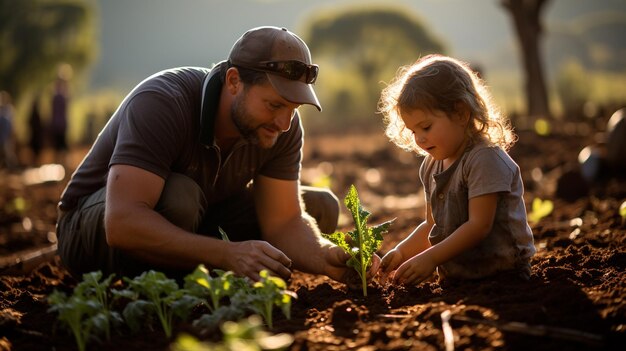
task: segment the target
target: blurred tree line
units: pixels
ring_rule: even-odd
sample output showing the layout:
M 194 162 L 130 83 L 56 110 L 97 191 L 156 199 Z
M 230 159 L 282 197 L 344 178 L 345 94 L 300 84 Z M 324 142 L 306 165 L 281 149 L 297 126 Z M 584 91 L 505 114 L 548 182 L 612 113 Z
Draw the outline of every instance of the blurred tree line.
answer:
M 15 101 L 19 101 L 27 95 L 43 89 L 53 81 L 60 67 L 71 67 L 73 72 L 79 76 L 92 63 L 98 52 L 99 44 L 96 31 L 97 16 L 94 0 L 0 0 L 0 89 L 8 91 L 13 97 Z
M 544 33 L 542 21 L 542 15 L 546 5 L 550 0 L 501 0 L 500 3 L 511 16 L 514 28 L 517 35 L 520 48 L 520 53 L 524 70 L 524 89 L 526 100 L 526 113 L 530 116 L 542 118 L 551 117 L 551 113 L 548 98 L 548 94 L 544 74 L 544 67 L 541 52 L 541 39 Z
M 305 22 L 301 31 L 321 69 L 317 90 L 324 108 L 321 114 L 315 113 L 304 121 L 310 129 L 326 131 L 377 127 L 380 117 L 375 113 L 380 91 L 400 66 L 410 64 L 421 56 L 434 52 L 446 54 L 450 51 L 444 40 L 436 36 L 419 16 L 407 7 L 380 6 L 348 6 L 311 14 Z M 517 55 L 520 59 L 523 84 L 521 91 L 524 101 L 520 110 L 510 111 L 519 124 L 529 128 L 536 119 L 549 119 L 555 117 L 568 120 L 582 120 L 590 100 L 617 95 L 610 92 L 620 85 L 620 79 L 611 79 L 611 74 L 622 78 L 626 73 L 626 42 L 622 35 L 626 30 L 626 13 L 592 13 L 566 28 L 548 26 L 544 23 L 545 11 L 552 0 L 494 0 L 494 6 L 500 6 L 509 17 L 517 39 Z M 480 62 L 468 62 L 480 71 L 484 68 Z M 548 32 L 552 36 L 550 41 L 546 41 Z M 490 71 L 484 79 L 491 80 Z M 509 100 L 515 97 L 505 96 Z
M 317 13 L 310 15 L 304 26 L 303 35 L 321 68 L 318 92 L 325 110 L 318 116 L 304 121 L 312 130 L 321 130 L 370 129 L 380 117 L 376 113 L 377 102 L 384 84 L 390 81 L 401 66 L 409 65 L 422 56 L 432 53 L 447 54 L 449 50 L 443 39 L 437 37 L 417 14 L 405 7 L 394 7 L 390 5 L 370 6 L 350 6 Z M 548 0 L 501 0 L 500 4 L 510 14 L 519 39 L 525 75 L 525 86 L 527 114 L 544 117 L 551 116 L 539 42 L 544 30 L 541 25 L 542 11 Z M 478 70 L 482 70 L 480 63 L 468 62 Z
M 381 118 L 375 115 L 377 104 L 384 82 L 389 82 L 399 67 L 413 63 L 418 57 L 431 53 L 445 53 L 447 50 L 442 40 L 436 37 L 416 14 L 403 8 L 387 6 L 354 6 L 326 12 L 318 12 L 310 16 L 303 31 L 303 35 L 316 60 L 321 66 L 318 91 L 323 106 L 332 120 L 333 128 L 344 131 L 348 125 L 353 130 L 362 126 L 366 128 L 370 127 L 375 118 Z M 328 125 L 315 115 L 313 120 L 305 121 L 309 125 L 314 125 L 316 121 Z
M 381 89 L 391 80 L 400 66 L 410 64 L 421 56 L 434 52 L 446 54 L 450 51 L 444 39 L 437 37 L 423 19 L 412 10 L 402 6 L 382 5 L 376 6 L 346 5 L 312 13 L 307 17 L 299 31 L 313 52 L 314 61 L 322 67 L 316 89 L 324 108 L 324 112 L 307 115 L 304 121 L 311 130 L 334 130 L 380 128 L 380 117 L 376 113 L 376 107 Z M 569 28 L 548 28 L 554 39 L 547 43 L 543 42 L 547 30 L 541 20 L 546 7 L 552 0 L 494 0 L 494 6 L 501 6 L 511 17 L 511 22 L 517 36 L 520 60 L 524 74 L 525 108 L 517 112 L 521 115 L 550 116 L 553 105 L 551 95 L 556 91 L 568 114 L 573 115 L 568 109 L 580 111 L 584 102 L 600 92 L 589 85 L 588 71 L 597 68 L 625 74 L 626 46 L 622 33 L 626 30 L 626 15 L 617 13 L 597 15 Z M 58 73 L 58 68 L 71 66 L 74 73 L 74 85 L 83 77 L 99 52 L 99 41 L 97 29 L 98 13 L 95 0 L 0 0 L 0 89 L 10 92 L 16 101 L 32 98 L 35 92 L 46 89 Z M 546 59 L 558 59 L 561 64 L 557 68 L 546 65 Z M 481 62 L 469 62 L 480 68 Z M 491 77 L 487 71 L 487 81 Z M 90 111 L 81 111 L 85 115 Z

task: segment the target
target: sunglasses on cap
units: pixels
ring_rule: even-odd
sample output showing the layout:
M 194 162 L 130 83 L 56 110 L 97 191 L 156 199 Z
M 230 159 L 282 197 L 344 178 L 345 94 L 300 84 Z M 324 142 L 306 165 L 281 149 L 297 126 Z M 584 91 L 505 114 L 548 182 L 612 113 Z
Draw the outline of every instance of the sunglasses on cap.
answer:
M 289 60 L 287 61 L 262 61 L 255 64 L 243 64 L 231 62 L 232 66 L 239 66 L 244 68 L 276 74 L 291 80 L 300 80 L 304 75 L 306 84 L 312 84 L 316 81 L 319 71 L 319 66 L 314 64 L 310 65 L 300 61 L 294 60 Z

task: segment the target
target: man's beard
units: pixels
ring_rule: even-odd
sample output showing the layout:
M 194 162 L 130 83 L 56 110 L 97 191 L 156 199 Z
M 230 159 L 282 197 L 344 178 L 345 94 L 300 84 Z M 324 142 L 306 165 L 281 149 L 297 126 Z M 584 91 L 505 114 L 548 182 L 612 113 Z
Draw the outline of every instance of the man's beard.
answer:
M 276 126 L 272 124 L 266 124 L 254 125 L 254 118 L 247 109 L 244 101 L 246 94 L 235 97 L 231 106 L 231 118 L 239 132 L 245 140 L 255 145 L 258 145 L 263 148 L 271 148 L 276 143 L 277 137 L 271 138 L 261 136 L 259 132 L 261 128 L 267 127 L 271 129 L 276 129 Z

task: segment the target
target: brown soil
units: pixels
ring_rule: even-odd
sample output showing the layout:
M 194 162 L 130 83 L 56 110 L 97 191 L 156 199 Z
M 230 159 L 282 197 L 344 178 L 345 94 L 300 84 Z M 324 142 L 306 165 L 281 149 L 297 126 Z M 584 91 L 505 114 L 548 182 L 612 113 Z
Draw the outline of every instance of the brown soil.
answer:
M 592 137 L 568 136 L 538 137 L 531 133 L 521 133 L 520 140 L 511 153 L 522 169 L 526 190 L 525 198 L 528 205 L 536 197 L 554 200 L 555 210 L 532 226 L 538 251 L 533 259 L 532 280 L 523 283 L 504 276 L 452 285 L 441 284 L 434 279 L 416 286 L 405 287 L 370 284 L 367 297 L 325 277 L 295 272 L 288 287 L 297 293 L 290 321 L 277 312 L 273 332 L 291 333 L 296 339 L 289 350 L 445 350 L 441 313 L 450 310 L 455 349 L 481 350 L 576 350 L 615 349 L 626 344 L 626 225 L 618 210 L 626 195 L 626 181 L 607 176 L 601 183 L 589 186 L 568 172 L 577 168 L 576 154 Z M 380 250 L 382 255 L 406 235 L 422 220 L 423 204 L 417 172 L 420 159 L 391 146 L 381 135 L 352 135 L 336 137 L 320 137 L 308 135 L 303 180 L 312 181 L 324 173 L 331 173 L 332 189 L 342 198 L 351 183 L 356 185 L 363 204 L 372 214 L 370 224 L 396 218 Z M 57 256 L 31 270 L 26 266 L 0 274 L 0 350 L 71 350 L 76 348 L 72 336 L 57 326 L 55 315 L 47 313 L 46 296 L 55 289 L 70 291 L 77 283 L 60 265 Z M 0 179 L 0 264 L 5 267 L 26 252 L 47 247 L 54 242 L 55 205 L 64 182 L 25 186 L 19 174 L 2 171 Z M 99 345 L 92 342 L 91 348 L 123 350 L 168 350 L 169 341 L 159 331 L 148 331 L 137 336 L 116 334 L 110 342 Z M 15 210 L 16 198 L 25 200 L 26 208 L 21 212 Z M 343 229 L 351 229 L 352 223 L 343 215 L 340 225 Z M 189 330 L 184 324 L 179 330 Z

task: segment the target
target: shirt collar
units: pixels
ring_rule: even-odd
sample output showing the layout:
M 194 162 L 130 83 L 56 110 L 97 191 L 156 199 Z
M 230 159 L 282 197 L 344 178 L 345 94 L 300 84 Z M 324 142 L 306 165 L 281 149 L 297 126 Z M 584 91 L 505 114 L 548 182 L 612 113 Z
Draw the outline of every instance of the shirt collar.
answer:
M 200 139 L 201 143 L 207 146 L 212 146 L 214 143 L 215 121 L 217 109 L 219 103 L 219 99 L 223 83 L 221 77 L 222 70 L 226 69 L 227 61 L 222 61 L 213 67 L 204 79 L 203 83 L 200 118 Z

